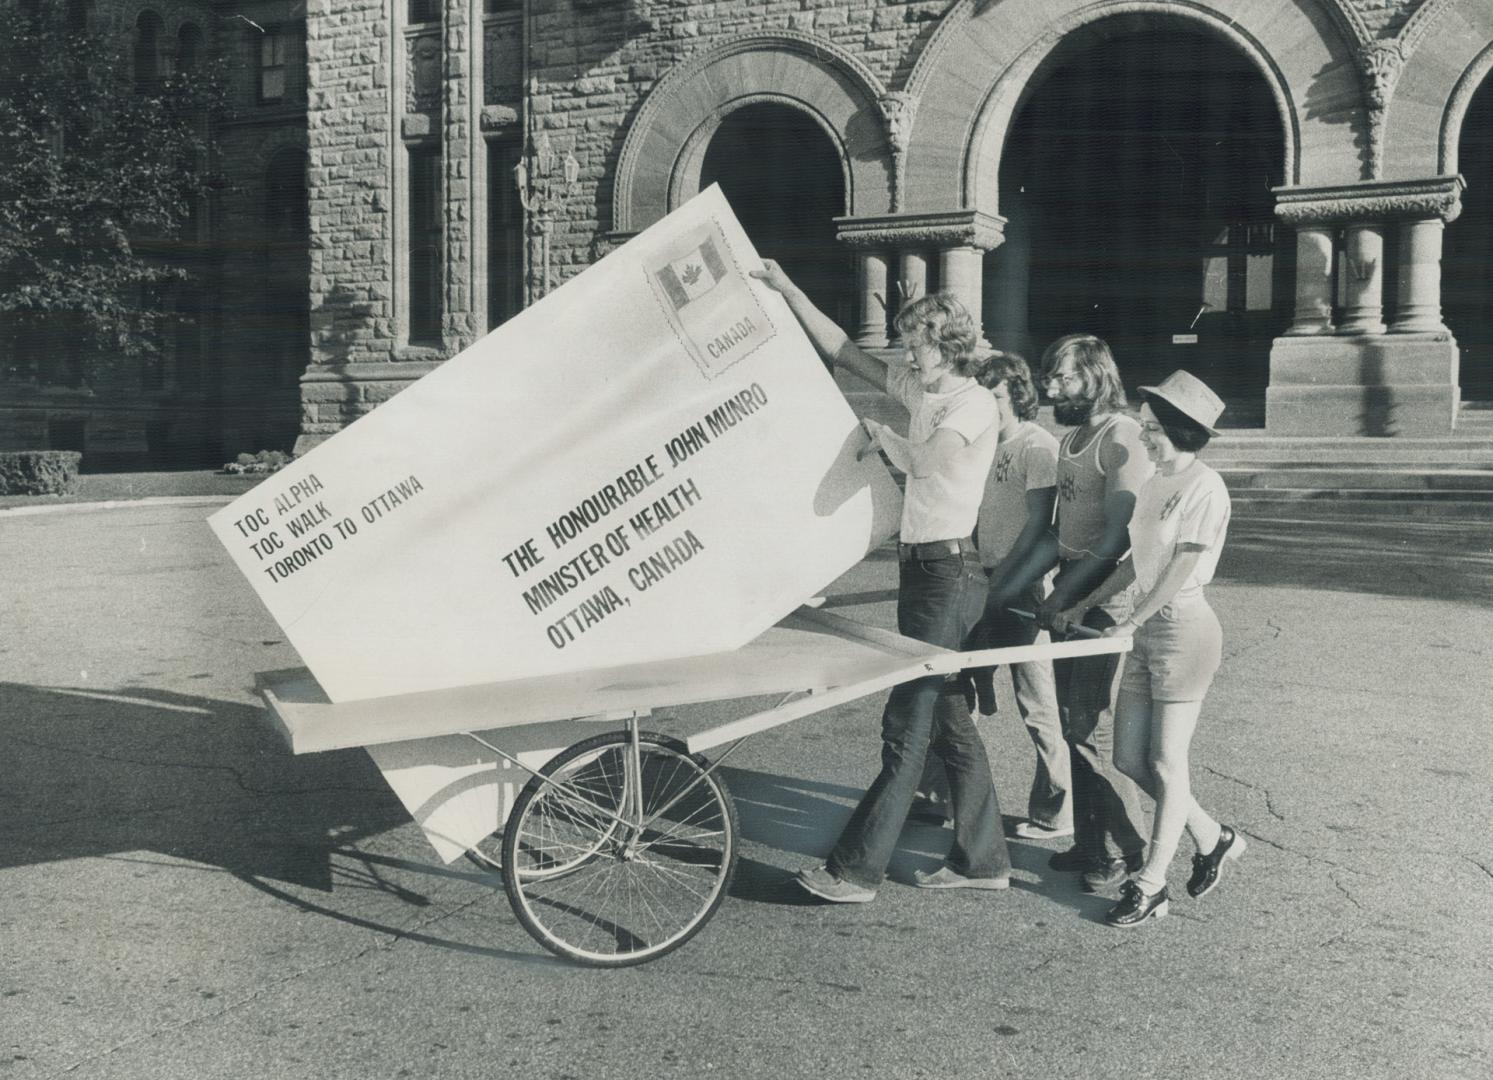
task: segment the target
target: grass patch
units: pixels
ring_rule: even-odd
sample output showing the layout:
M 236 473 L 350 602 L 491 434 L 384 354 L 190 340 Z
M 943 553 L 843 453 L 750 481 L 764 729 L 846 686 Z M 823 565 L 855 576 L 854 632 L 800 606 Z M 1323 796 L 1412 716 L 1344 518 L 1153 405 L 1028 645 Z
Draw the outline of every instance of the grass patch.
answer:
M 0 496 L 0 509 L 21 506 L 124 501 L 154 497 L 194 497 L 211 496 L 234 497 L 249 490 L 265 479 L 262 475 L 227 475 L 214 470 L 189 470 L 185 471 L 85 474 L 78 477 L 74 491 L 66 495 Z

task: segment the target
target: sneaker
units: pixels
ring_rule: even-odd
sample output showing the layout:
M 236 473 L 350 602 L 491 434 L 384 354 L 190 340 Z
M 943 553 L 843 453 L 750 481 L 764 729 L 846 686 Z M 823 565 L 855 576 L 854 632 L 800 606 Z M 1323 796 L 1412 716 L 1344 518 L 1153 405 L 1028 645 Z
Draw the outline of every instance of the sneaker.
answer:
M 1125 880 L 1128 875 L 1139 871 L 1144 861 L 1140 854 L 1133 854 L 1120 858 L 1102 858 L 1088 867 L 1083 873 L 1080 882 L 1081 887 L 1085 892 L 1097 893 L 1118 885 Z
M 1198 899 L 1217 886 L 1220 880 L 1223 864 L 1239 857 L 1247 847 L 1246 840 L 1230 827 L 1221 825 L 1219 840 L 1210 855 L 1195 854 L 1193 858 L 1193 871 L 1186 886 L 1189 895 Z
M 875 899 L 876 891 L 855 884 L 837 877 L 822 866 L 800 872 L 795 879 L 802 888 L 815 896 L 827 901 L 839 903 L 866 903 Z
M 1150 919 L 1159 919 L 1167 914 L 1169 907 L 1168 891 L 1165 887 L 1148 897 L 1135 881 L 1126 881 L 1122 889 L 1120 901 L 1105 914 L 1105 921 L 1108 925 L 1125 928 L 1136 926 Z
M 1009 875 L 987 878 L 975 878 L 964 876 L 946 865 L 931 873 L 918 870 L 914 871 L 914 882 L 917 887 L 928 889 L 955 889 L 962 888 L 986 890 L 1001 890 L 1009 888 Z
M 1018 823 L 1014 829 L 1014 835 L 1019 838 L 1031 840 L 1047 840 L 1058 839 L 1072 836 L 1074 831 L 1072 826 L 1054 828 L 1050 828 L 1029 819 Z

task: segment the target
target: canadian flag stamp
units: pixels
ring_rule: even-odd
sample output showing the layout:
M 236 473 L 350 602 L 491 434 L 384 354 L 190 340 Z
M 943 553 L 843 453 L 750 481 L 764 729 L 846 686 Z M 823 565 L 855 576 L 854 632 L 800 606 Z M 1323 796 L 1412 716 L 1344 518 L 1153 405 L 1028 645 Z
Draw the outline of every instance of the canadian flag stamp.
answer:
M 775 336 L 777 330 L 768 319 L 742 269 L 738 266 L 719 226 L 712 218 L 663 252 L 658 260 L 645 266 L 654 293 L 677 338 L 707 379 L 715 378 Z

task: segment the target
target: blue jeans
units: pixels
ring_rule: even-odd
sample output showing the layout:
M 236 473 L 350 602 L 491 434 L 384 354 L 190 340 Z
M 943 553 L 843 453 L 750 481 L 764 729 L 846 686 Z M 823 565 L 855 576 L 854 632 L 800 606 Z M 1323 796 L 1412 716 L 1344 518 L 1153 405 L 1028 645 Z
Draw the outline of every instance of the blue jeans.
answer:
M 1075 848 L 1095 862 L 1122 856 L 1136 861 L 1143 855 L 1145 840 L 1138 827 L 1142 823 L 1135 786 L 1113 763 L 1114 707 L 1122 669 L 1121 654 L 1100 655 L 1053 661 L 1063 735 L 1070 752 Z M 1098 631 L 1117 624 L 1117 613 L 1129 607 L 1130 599 L 1123 594 L 1110 605 L 1089 609 L 1082 624 Z M 1073 564 L 1062 565 L 1055 584 L 1061 584 Z M 1068 640 L 1054 633 L 1053 641 Z
M 968 877 L 989 878 L 1005 876 L 1011 870 L 1001 815 L 985 747 L 969 715 L 957 681 L 940 675 L 916 679 L 893 688 L 882 718 L 882 768 L 848 822 L 826 863 L 833 875 L 866 888 L 879 887 L 906 820 L 929 749 L 942 760 L 950 782 L 955 837 L 946 862 L 952 869 Z M 983 608 L 987 582 L 975 551 L 928 560 L 909 559 L 899 564 L 898 629 L 902 635 L 952 649 L 963 649 Z
M 1017 706 L 1036 750 L 1036 766 L 1028 802 L 1028 820 L 1046 828 L 1063 829 L 1071 827 L 1072 811 L 1070 804 L 1071 772 L 1068 746 L 1063 736 L 1052 662 L 1045 659 L 1009 665 Z M 1032 645 L 1043 633 L 1036 622 L 1002 610 L 987 609 L 974 634 L 973 647 L 981 649 Z M 1018 603 L 1025 611 L 1035 613 L 1045 597 L 1045 589 L 1041 581 L 1034 583 Z M 997 668 L 974 668 L 965 673 L 973 683 L 986 682 L 985 693 L 994 698 L 993 675 Z

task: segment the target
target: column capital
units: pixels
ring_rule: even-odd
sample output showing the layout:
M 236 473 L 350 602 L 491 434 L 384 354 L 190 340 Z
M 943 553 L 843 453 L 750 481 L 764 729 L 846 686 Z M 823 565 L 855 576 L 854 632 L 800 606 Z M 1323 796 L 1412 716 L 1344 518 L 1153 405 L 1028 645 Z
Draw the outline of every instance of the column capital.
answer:
M 1449 222 L 1457 217 L 1461 210 L 1460 195 L 1466 183 L 1456 174 L 1411 180 L 1389 181 L 1326 187 L 1279 187 L 1272 190 L 1277 200 L 1274 214 L 1284 223 L 1294 226 L 1322 226 L 1435 217 Z
M 972 209 L 941 212 L 898 213 L 860 217 L 843 217 L 834 219 L 837 241 L 851 248 L 972 247 L 984 251 L 998 247 L 1004 238 L 1005 218 Z

